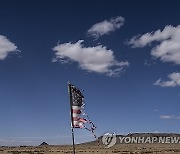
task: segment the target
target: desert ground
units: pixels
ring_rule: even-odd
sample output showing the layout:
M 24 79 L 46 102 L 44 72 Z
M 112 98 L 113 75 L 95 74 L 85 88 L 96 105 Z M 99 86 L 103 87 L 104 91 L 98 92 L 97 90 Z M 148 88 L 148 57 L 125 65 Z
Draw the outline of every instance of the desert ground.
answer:
M 76 145 L 76 153 L 79 154 L 125 154 L 180 154 L 180 144 L 119 144 L 107 149 L 102 145 Z M 72 154 L 72 146 L 67 145 L 61 146 L 53 146 L 47 145 L 49 146 L 39 146 L 35 147 L 31 146 L 17 147 L 0 147 L 0 154 Z

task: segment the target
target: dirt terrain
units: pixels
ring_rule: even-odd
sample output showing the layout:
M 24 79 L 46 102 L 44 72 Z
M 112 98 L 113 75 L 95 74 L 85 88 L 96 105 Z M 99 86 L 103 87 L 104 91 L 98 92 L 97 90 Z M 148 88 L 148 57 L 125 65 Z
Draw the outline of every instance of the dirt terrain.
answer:
M 84 145 L 76 145 L 76 153 L 79 154 L 180 154 L 180 144 L 118 144 L 112 147 L 107 149 L 102 145 L 90 145 L 86 144 Z M 27 146 L 29 147 L 0 147 L 0 154 L 71 154 L 72 152 L 72 146 L 41 146 L 33 147 Z

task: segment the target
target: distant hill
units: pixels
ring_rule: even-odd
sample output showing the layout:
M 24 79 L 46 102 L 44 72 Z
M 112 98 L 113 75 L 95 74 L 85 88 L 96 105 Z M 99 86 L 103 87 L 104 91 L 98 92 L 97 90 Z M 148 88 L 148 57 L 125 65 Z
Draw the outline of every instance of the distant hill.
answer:
M 49 145 L 45 142 L 43 142 L 38 146 L 47 146 Z
M 177 143 L 180 143 L 180 138 L 180 134 L 176 133 L 130 133 L 126 135 L 116 135 L 117 138 L 124 137 L 129 137 L 133 138 L 131 137 L 137 138 L 137 137 L 147 139 L 148 137 L 153 138 L 153 137 L 157 138 L 161 138 L 164 139 L 162 138 L 173 137 L 177 137 L 175 138 L 179 139 L 179 142 Z M 102 144 L 102 140 L 103 136 L 99 136 L 101 137 L 98 137 L 98 139 L 94 141 L 83 143 L 84 144 L 88 144 L 92 145 L 100 143 L 98 144 Z M 120 140 L 117 139 L 117 140 L 116 144 L 120 144 Z

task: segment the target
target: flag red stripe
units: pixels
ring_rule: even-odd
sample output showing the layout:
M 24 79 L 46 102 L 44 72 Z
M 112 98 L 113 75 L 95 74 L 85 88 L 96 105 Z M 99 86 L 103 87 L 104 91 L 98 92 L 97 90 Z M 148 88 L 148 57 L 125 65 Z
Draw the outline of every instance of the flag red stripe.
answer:
M 81 112 L 81 110 L 72 110 L 73 113 L 80 114 Z

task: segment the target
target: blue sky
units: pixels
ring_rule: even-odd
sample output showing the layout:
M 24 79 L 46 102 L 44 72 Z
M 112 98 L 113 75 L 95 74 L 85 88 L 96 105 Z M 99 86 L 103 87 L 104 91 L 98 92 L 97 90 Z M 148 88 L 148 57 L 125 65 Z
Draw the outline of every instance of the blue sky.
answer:
M 69 99 L 67 89 L 67 81 L 70 81 L 78 87 L 84 89 L 84 93 L 86 102 L 86 111 L 97 126 L 97 135 L 99 136 L 108 131 L 114 131 L 119 134 L 126 134 L 132 132 L 167 132 L 180 133 L 180 115 L 179 111 L 180 105 L 180 47 L 179 43 L 180 39 L 180 12 L 179 7 L 180 3 L 178 0 L 170 1 L 141 0 L 129 1 L 55 1 L 21 1 L 15 2 L 8 0 L 3 0 L 0 6 L 0 104 L 0 119 L 1 123 L 0 132 L 0 145 L 36 145 L 46 140 L 49 144 L 71 144 L 71 138 L 69 108 Z M 76 139 L 76 143 L 92 140 L 93 136 L 88 131 L 82 130 L 75 130 Z

